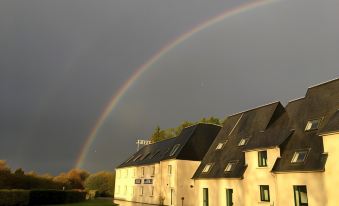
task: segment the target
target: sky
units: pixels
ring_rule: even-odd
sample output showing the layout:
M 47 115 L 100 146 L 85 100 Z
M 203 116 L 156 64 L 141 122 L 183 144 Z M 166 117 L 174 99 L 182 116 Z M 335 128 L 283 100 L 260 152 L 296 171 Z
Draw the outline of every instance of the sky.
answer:
M 167 44 L 206 21 L 226 10 L 251 2 L 250 0 L 98 0 L 0 0 L 0 159 L 6 160 L 12 168 L 22 168 L 26 171 L 57 174 L 75 167 L 76 161 L 88 135 L 111 99 L 137 69 Z M 214 116 L 222 119 L 229 115 L 275 101 L 280 101 L 285 105 L 289 101 L 303 96 L 308 87 L 339 77 L 339 0 L 279 0 L 225 19 L 196 33 L 169 51 L 147 69 L 124 94 L 99 130 L 82 167 L 91 172 L 113 169 L 137 149 L 135 139 L 148 139 L 157 124 L 162 128 L 175 127 L 185 120 L 195 121 L 205 117 Z

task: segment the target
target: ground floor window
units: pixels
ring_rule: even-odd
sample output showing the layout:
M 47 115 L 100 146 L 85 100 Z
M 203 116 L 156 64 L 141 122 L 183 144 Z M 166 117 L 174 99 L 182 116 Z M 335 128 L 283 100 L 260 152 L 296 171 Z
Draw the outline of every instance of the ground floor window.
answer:
M 208 189 L 209 188 L 203 188 L 203 206 L 208 206 L 209 204 Z
M 233 206 L 233 189 L 226 189 L 226 206 Z
M 144 189 L 142 185 L 140 188 L 140 195 L 142 196 L 144 192 Z
M 308 206 L 307 189 L 305 185 L 297 185 L 293 186 L 294 193 L 295 205 L 296 206 Z
M 260 185 L 260 200 L 265 202 L 269 202 L 270 200 L 269 185 Z

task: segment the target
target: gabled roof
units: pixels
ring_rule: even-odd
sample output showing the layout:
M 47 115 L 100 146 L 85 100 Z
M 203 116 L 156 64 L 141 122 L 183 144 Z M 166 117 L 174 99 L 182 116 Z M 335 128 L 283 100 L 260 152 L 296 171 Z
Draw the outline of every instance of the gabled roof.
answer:
M 319 136 L 319 132 L 326 132 L 339 129 L 335 122 L 338 122 L 338 114 L 337 110 L 339 107 L 339 78 L 326 83 L 309 88 L 304 98 L 291 102 L 286 106 L 286 110 L 290 118 L 289 127 L 294 130 L 293 134 L 286 141 L 281 148 L 281 158 L 278 158 L 272 170 L 276 172 L 315 171 L 324 171 L 327 156 L 324 152 L 322 136 Z M 296 163 L 290 163 L 295 153 L 301 150 L 309 151 L 304 162 Z M 308 121 L 320 119 L 319 129 L 305 131 Z
M 339 108 L 329 119 L 329 120 L 325 126 L 324 124 L 324 126 L 319 132 L 319 134 L 323 135 L 326 134 L 339 133 Z
M 143 147 L 137 152 L 131 156 L 123 163 L 116 168 L 120 168 L 132 166 L 146 165 L 157 163 L 163 160 L 171 159 L 190 160 L 197 161 L 201 161 L 209 147 L 215 138 L 221 128 L 219 125 L 199 123 L 198 124 L 185 128 L 182 131 L 178 137 L 173 138 L 157 142 Z
M 203 178 L 242 178 L 244 172 L 246 168 L 245 161 L 244 152 L 248 145 L 239 146 L 239 142 L 243 139 L 248 139 L 248 143 L 251 148 L 257 147 L 257 136 L 263 131 L 275 124 L 275 121 L 277 121 L 283 113 L 283 106 L 278 102 L 270 104 L 250 110 L 228 117 L 219 133 L 193 177 L 194 179 Z M 284 138 L 280 138 L 275 140 L 263 140 L 263 145 L 268 146 L 277 145 L 284 141 Z M 203 170 L 207 164 L 214 164 L 208 173 L 202 173 Z M 235 163 L 233 166 L 231 171 L 225 172 L 225 168 L 228 163 Z M 217 145 L 222 142 L 226 142 L 223 148 L 224 149 L 216 150 Z

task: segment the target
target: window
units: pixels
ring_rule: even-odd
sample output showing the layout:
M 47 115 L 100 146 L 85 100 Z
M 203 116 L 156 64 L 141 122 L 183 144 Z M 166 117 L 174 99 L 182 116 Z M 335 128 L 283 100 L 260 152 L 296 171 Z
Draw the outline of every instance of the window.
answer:
M 309 131 L 318 129 L 320 124 L 320 119 L 314 119 L 316 120 L 311 120 L 307 122 L 305 129 L 305 131 Z
M 223 148 L 227 142 L 227 140 L 224 142 L 222 142 L 217 145 L 216 150 L 220 150 L 223 149 Z
M 154 164 L 151 168 L 151 176 L 154 176 L 155 174 L 155 168 Z
M 153 154 L 150 158 L 151 159 L 155 158 L 160 152 L 161 151 L 157 151 L 157 152 Z
M 265 202 L 269 202 L 270 201 L 269 186 L 267 185 L 260 185 L 260 200 Z
M 234 205 L 233 202 L 233 189 L 226 189 L 226 205 L 229 206 L 233 206 Z
M 172 173 L 172 165 L 168 165 L 168 174 L 171 175 Z
M 297 186 L 293 186 L 294 194 L 295 206 L 308 206 L 307 189 L 305 185 L 295 185 Z
M 141 170 L 141 177 L 143 177 L 145 172 L 144 169 L 144 167 L 142 167 Z
M 236 162 L 229 162 L 226 166 L 224 171 L 226 172 L 230 172 L 231 171 L 235 168 L 236 164 Z
M 126 196 L 127 192 L 127 186 L 125 186 L 125 190 L 124 193 Z
M 176 153 L 180 146 L 180 144 L 176 144 L 175 147 L 174 145 L 169 155 L 170 156 L 172 156 Z
M 203 170 L 202 173 L 209 173 L 213 165 L 213 163 L 210 163 L 206 165 L 205 166 Z
M 134 155 L 130 157 L 125 163 L 127 163 L 131 161 L 134 157 Z
M 291 161 L 291 163 L 300 163 L 304 162 L 306 158 L 309 151 L 307 150 L 303 150 L 301 151 L 297 151 L 295 152 Z
M 261 167 L 267 167 L 267 151 L 259 151 L 258 154 L 258 166 Z
M 144 192 L 144 189 L 142 185 L 140 188 L 140 195 L 142 196 Z
M 139 160 L 142 155 L 143 154 L 139 154 L 136 158 L 135 157 L 133 161 L 135 161 Z
M 247 144 L 249 139 L 250 138 L 244 138 L 240 140 L 238 144 L 238 146 L 243 146 Z
M 209 204 L 208 189 L 209 188 L 203 188 L 203 206 L 208 206 Z
M 151 153 L 147 153 L 141 160 L 143 160 L 147 158 L 150 154 Z
M 151 189 L 150 196 L 154 196 L 154 186 L 152 186 Z

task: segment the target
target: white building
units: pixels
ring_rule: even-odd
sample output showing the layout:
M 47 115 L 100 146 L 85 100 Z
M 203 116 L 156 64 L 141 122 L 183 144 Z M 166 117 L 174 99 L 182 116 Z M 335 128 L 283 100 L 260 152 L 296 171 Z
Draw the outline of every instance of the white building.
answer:
M 145 146 L 129 158 L 116 169 L 115 199 L 152 204 L 178 205 L 184 203 L 187 205 L 194 205 L 195 199 L 194 194 L 193 181 L 191 178 L 196 170 L 209 147 L 218 133 L 221 127 L 211 124 L 199 124 L 185 128 L 178 137 L 162 141 Z
M 289 102 L 285 107 L 279 102 L 273 103 L 229 116 L 220 130 L 216 127 L 210 130 L 204 129 L 204 139 L 214 139 L 213 143 L 204 144 L 196 142 L 197 138 L 189 132 L 195 130 L 204 125 L 199 125 L 185 129 L 177 140 L 169 140 L 146 147 L 120 166 L 117 170 L 117 176 L 116 197 L 130 201 L 158 204 L 182 206 L 266 206 L 337 206 L 339 202 L 339 197 L 336 190 L 339 183 L 339 124 L 339 78 L 320 85 L 314 86 L 308 89 L 305 97 Z M 146 159 L 157 150 L 166 152 L 157 159 L 138 162 L 138 158 Z M 178 143 L 181 137 L 191 138 L 191 141 Z M 199 154 L 199 158 L 195 157 L 189 154 Z M 130 171 L 131 176 L 126 175 L 126 171 Z

